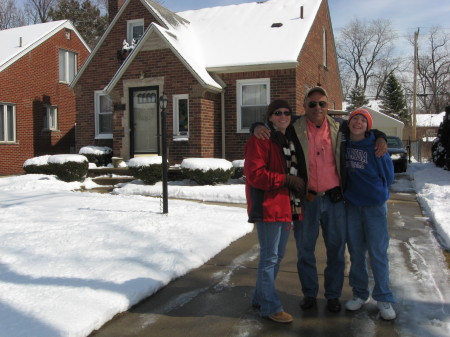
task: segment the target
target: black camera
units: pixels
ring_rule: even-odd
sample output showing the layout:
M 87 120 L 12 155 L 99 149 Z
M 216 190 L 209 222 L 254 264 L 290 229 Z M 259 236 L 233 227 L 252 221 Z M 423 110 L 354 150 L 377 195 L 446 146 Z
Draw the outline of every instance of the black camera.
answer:
M 336 187 L 327 191 L 326 193 L 329 197 L 329 198 L 332 203 L 336 203 L 344 200 L 344 199 L 343 195 L 339 186 Z

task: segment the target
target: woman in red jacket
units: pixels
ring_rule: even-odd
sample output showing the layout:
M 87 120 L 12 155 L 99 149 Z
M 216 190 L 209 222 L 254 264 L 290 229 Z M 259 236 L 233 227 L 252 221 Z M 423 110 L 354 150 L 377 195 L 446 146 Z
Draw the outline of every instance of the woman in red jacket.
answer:
M 293 219 L 298 220 L 301 216 L 300 197 L 304 194 L 305 184 L 298 171 L 297 158 L 300 150 L 288 136 L 290 134 L 292 110 L 288 103 L 283 100 L 275 100 L 269 106 L 266 113 L 266 120 L 272 131 L 270 139 L 258 139 L 254 136 L 250 137 L 245 148 L 244 174 L 246 179 L 246 192 L 249 221 L 256 224 L 260 248 L 260 257 L 256 285 L 252 301 L 253 306 L 259 307 L 261 316 L 280 323 L 289 323 L 293 320 L 292 316 L 284 311 L 275 288 L 275 281 L 280 264 L 284 254 Z

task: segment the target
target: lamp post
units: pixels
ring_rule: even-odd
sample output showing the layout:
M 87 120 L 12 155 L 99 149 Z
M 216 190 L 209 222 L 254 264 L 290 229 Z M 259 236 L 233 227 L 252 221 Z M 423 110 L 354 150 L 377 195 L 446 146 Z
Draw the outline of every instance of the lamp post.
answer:
M 168 214 L 168 189 L 167 185 L 168 181 L 168 169 L 167 146 L 167 115 L 166 110 L 168 102 L 167 96 L 163 92 L 163 95 L 159 99 L 159 104 L 161 111 L 162 135 L 162 172 L 163 194 L 163 214 Z

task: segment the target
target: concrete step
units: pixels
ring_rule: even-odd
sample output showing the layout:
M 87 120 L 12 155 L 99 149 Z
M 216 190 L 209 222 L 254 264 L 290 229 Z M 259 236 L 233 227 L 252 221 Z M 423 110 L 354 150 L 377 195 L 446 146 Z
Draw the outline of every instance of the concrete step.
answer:
M 101 168 L 89 168 L 88 171 L 88 177 L 93 177 L 109 175 L 130 176 L 131 176 L 130 170 L 126 167 L 122 168 L 108 168 L 105 167 Z
M 91 179 L 97 184 L 100 185 L 114 186 L 120 183 L 125 183 L 130 182 L 136 179 L 137 178 L 132 177 L 120 176 L 112 176 L 110 177 L 106 176 L 103 176 L 99 177 L 95 177 Z

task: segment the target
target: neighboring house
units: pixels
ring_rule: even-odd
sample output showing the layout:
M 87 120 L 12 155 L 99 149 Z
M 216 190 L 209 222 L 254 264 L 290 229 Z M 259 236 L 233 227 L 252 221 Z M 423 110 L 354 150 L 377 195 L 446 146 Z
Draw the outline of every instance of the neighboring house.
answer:
M 386 135 L 400 137 L 398 138 L 403 139 L 403 133 L 404 123 L 396 119 L 385 114 L 370 107 L 362 107 L 366 109 L 371 113 L 373 120 L 373 128 L 383 131 Z
M 86 145 L 110 146 L 114 155 L 127 159 L 141 155 L 161 154 L 161 116 L 158 99 L 164 92 L 169 101 L 167 109 L 168 151 L 170 164 L 177 164 L 187 157 L 213 157 L 235 160 L 244 158 L 244 146 L 249 136 L 249 128 L 254 121 L 262 121 L 267 105 L 273 100 L 279 98 L 288 100 L 298 114 L 303 114 L 304 93 L 310 86 L 321 85 L 329 92 L 330 108 L 341 109 L 342 94 L 328 3 L 324 0 L 273 0 L 174 13 L 151 0 L 110 0 L 109 5 L 110 25 L 71 85 L 77 96 L 77 150 Z M 121 49 L 126 39 L 126 48 Z
M 432 142 L 436 138 L 438 131 L 439 127 L 443 122 L 445 115 L 445 111 L 438 114 L 416 114 L 416 137 L 419 141 L 420 138 L 423 142 Z M 407 127 L 409 128 L 405 128 L 405 132 L 408 138 L 412 136 L 412 126 Z
M 0 31 L 1 46 L 0 51 L 0 154 L 1 160 L 0 175 L 24 173 L 22 166 L 27 159 L 45 154 L 68 153 L 75 150 L 75 96 L 69 84 L 91 51 L 69 20 L 51 22 L 21 27 Z

